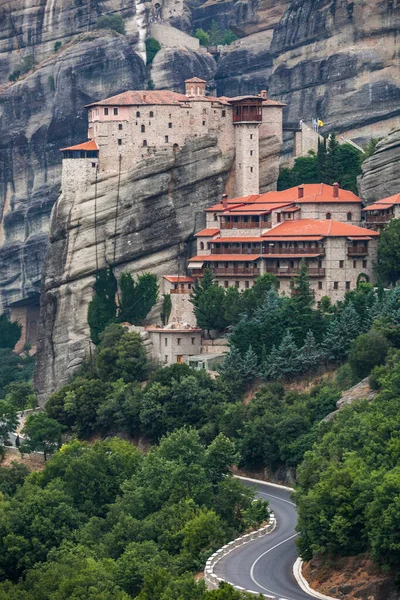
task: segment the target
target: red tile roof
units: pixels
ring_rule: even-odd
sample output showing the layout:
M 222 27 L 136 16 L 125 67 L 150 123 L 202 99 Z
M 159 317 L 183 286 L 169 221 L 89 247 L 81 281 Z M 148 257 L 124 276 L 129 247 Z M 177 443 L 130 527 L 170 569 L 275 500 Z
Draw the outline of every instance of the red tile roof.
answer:
M 400 194 L 397 194 L 380 200 L 373 204 L 369 205 L 368 205 L 363 209 L 366 210 L 371 210 L 376 205 L 389 205 L 400 204 Z M 384 206 L 380 209 L 384 209 L 388 207 Z
M 171 283 L 193 283 L 194 281 L 191 277 L 187 276 L 170 276 L 164 275 L 163 278 Z
M 99 149 L 98 145 L 97 145 L 96 141 L 92 140 L 90 141 L 84 142 L 84 143 L 60 149 L 60 151 L 82 150 L 89 151 L 98 151 Z
M 182 102 L 188 102 L 188 98 L 182 94 L 165 90 L 136 90 L 132 91 L 127 91 L 117 95 L 87 105 L 87 107 L 112 105 L 119 106 L 146 105 L 178 105 Z
M 186 78 L 185 83 L 206 83 L 206 81 L 197 77 L 192 77 L 194 78 L 187 79 Z
M 379 202 L 369 205 L 361 210 L 365 211 L 382 210 L 386 210 L 394 206 L 393 202 L 392 204 L 388 203 L 387 204 L 380 201 Z
M 233 243 L 238 242 L 242 243 L 247 242 L 261 242 L 266 241 L 261 236 L 255 237 L 257 236 L 247 237 L 244 236 L 240 237 L 218 237 L 213 239 L 211 243 Z
M 278 209 L 282 209 L 291 206 L 291 203 L 280 202 L 278 203 L 255 203 L 248 205 L 236 207 L 229 207 L 222 215 L 228 215 L 231 213 L 249 214 L 254 213 L 254 214 L 262 212 L 269 212 Z
M 262 236 L 266 238 L 284 238 L 288 236 L 306 237 L 319 235 L 325 237 L 349 237 L 359 238 L 368 235 L 372 237 L 380 235 L 379 233 L 368 229 L 333 220 L 298 219 L 294 220 L 286 221 L 270 230 L 266 231 Z
M 222 254 L 218 255 L 210 255 L 196 256 L 189 259 L 189 262 L 218 262 L 216 261 L 225 262 L 236 262 L 240 261 L 251 262 L 256 260 L 260 258 L 260 254 Z
M 195 237 L 212 237 L 220 232 L 220 229 L 218 228 L 206 228 L 195 234 Z

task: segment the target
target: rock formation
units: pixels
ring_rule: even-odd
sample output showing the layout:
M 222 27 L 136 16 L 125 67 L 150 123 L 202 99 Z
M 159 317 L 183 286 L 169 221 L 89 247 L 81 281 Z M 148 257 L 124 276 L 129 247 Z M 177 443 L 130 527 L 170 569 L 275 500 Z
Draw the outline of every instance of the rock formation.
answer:
M 362 174 L 358 181 L 360 193 L 365 202 L 370 203 L 400 193 L 400 173 L 399 169 L 400 153 L 400 129 L 395 129 L 384 139 L 378 143 L 375 153 L 362 164 Z
M 185 79 L 189 79 L 193 74 L 207 81 L 209 90 L 215 87 L 214 77 L 216 69 L 216 64 L 211 54 L 198 52 L 185 48 L 162 48 L 156 55 L 153 62 L 151 70 L 151 77 L 156 89 L 167 89 L 178 92 L 184 92 L 185 87 L 184 83 Z
M 60 148 L 87 139 L 87 115 L 83 105 L 104 96 L 110 96 L 130 88 L 143 88 L 146 80 L 144 65 L 141 59 L 134 53 L 124 37 L 116 33 L 103 31 L 80 36 L 59 54 L 44 62 L 38 70 L 10 87 L 0 96 L 0 216 L 0 298 L 2 307 L 27 297 L 39 289 L 42 263 L 47 244 L 48 223 L 52 206 L 59 195 L 61 167 L 61 157 Z
M 187 243 L 194 232 L 202 227 L 203 209 L 221 198 L 234 157 L 232 153 L 222 153 L 218 148 L 216 138 L 205 136 L 187 144 L 176 154 L 161 153 L 144 161 L 133 170 L 122 174 L 119 195 L 118 218 L 116 222 L 117 175 L 98 180 L 96 198 L 94 180 L 87 190 L 77 192 L 72 203 L 61 196 L 53 210 L 50 231 L 50 242 L 42 280 L 41 315 L 37 354 L 38 360 L 35 384 L 42 402 L 56 387 L 64 383 L 89 353 L 89 334 L 87 322 L 87 306 L 92 297 L 93 274 L 98 263 L 99 269 L 112 264 L 116 275 L 128 269 L 133 275 L 149 270 L 159 275 L 177 272 L 179 262 L 182 270 L 187 256 Z

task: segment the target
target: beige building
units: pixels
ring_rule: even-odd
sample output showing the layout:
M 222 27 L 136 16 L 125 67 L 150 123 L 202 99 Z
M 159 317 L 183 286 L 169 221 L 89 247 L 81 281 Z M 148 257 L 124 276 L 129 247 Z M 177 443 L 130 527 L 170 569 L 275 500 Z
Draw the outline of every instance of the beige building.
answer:
M 189 140 L 206 135 L 217 136 L 219 150 L 223 152 L 235 152 L 235 158 L 229 184 L 238 196 L 259 192 L 260 168 L 260 137 L 276 136 L 282 141 L 282 111 L 284 104 L 268 99 L 265 90 L 258 96 L 245 96 L 233 98 L 206 96 L 206 81 L 196 78 L 185 81 L 186 93 L 182 94 L 164 90 L 127 91 L 116 96 L 88 105 L 88 142 L 63 149 L 63 164 L 62 187 L 64 194 L 89 185 L 94 180 L 94 168 L 102 174 L 107 172 L 115 173 L 132 169 L 137 163 L 155 155 L 175 154 Z
M 188 363 L 189 357 L 200 354 L 201 350 L 201 336 L 202 330 L 196 327 L 179 323 L 171 323 L 165 327 L 151 326 L 146 327 L 145 331 L 150 335 L 152 356 L 155 361 L 166 366 L 176 363 Z
M 194 282 L 193 278 L 186 276 L 173 276 L 165 275 L 163 278 L 163 294 L 169 294 L 171 298 L 171 313 L 169 319 L 169 323 L 184 323 L 196 327 L 196 320 L 193 311 L 193 306 L 190 300 L 190 296 Z
M 188 266 L 193 278 L 201 276 L 205 267 L 212 268 L 220 284 L 226 287 L 234 285 L 241 289 L 250 288 L 258 276 L 269 272 L 277 276 L 280 291 L 290 295 L 294 277 L 298 274 L 301 260 L 306 259 L 311 286 L 318 302 L 326 294 L 335 302 L 342 299 L 347 291 L 356 288 L 358 278 L 362 274 L 373 280 L 374 276 L 373 265 L 377 256 L 377 232 L 361 227 L 361 199 L 351 192 L 340 189 L 338 185 L 309 184 L 287 190 L 231 199 L 223 198 L 221 203 L 206 209 L 206 220 L 207 228 L 197 233 L 197 255 L 190 259 Z

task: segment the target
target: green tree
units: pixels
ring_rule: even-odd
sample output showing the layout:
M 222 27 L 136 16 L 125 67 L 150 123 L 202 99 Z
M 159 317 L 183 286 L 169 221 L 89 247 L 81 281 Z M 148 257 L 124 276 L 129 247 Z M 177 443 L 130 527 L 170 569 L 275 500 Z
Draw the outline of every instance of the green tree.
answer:
M 340 316 L 333 319 L 329 325 L 323 340 L 322 350 L 327 360 L 339 362 L 343 361 L 348 355 L 352 341 L 361 333 L 361 321 L 351 301 L 344 309 Z
M 102 342 L 98 348 L 95 359 L 96 363 L 96 370 L 100 378 L 107 383 L 121 379 L 126 383 L 138 381 L 142 381 L 146 378 L 148 369 L 146 352 L 144 348 L 139 334 L 135 332 L 124 332 L 120 338 L 115 344 L 107 345 Z
M 373 368 L 384 363 L 389 349 L 389 344 L 385 336 L 378 332 L 371 331 L 366 334 L 360 335 L 353 341 L 349 355 L 349 361 L 352 371 L 358 378 L 362 379 L 368 376 Z
M 199 39 L 200 43 L 200 45 L 206 47 L 210 45 L 210 38 L 208 33 L 202 29 L 201 28 L 197 28 L 194 35 L 195 38 Z
M 11 322 L 4 313 L 0 317 L 0 348 L 8 348 L 12 350 L 15 346 L 21 337 L 22 327 L 17 321 Z
M 171 294 L 163 294 L 163 299 L 161 313 L 161 319 L 164 326 L 168 324 L 169 318 L 171 314 L 172 308 Z
M 214 281 L 214 276 L 211 269 L 205 269 L 203 277 L 200 281 L 196 281 L 191 296 L 191 301 L 194 307 L 194 312 L 198 326 L 209 331 L 213 329 L 221 330 L 225 328 L 226 324 L 224 317 L 224 308 L 225 290 Z
M 222 42 L 223 45 L 229 45 L 238 39 L 238 38 L 230 29 L 226 29 L 223 33 Z
M 379 142 L 380 142 L 382 138 L 371 138 L 368 142 L 366 146 L 364 148 L 364 153 L 362 157 L 362 161 L 364 162 L 365 160 L 373 155 Z
M 320 365 L 323 355 L 321 350 L 315 339 L 313 332 L 309 329 L 305 337 L 303 346 L 300 349 L 300 361 L 303 367 L 305 372 L 316 371 Z
M 146 63 L 147 65 L 151 65 L 156 55 L 159 51 L 161 48 L 161 44 L 155 38 L 151 37 L 148 37 L 145 42 L 146 46 Z
M 209 32 L 208 32 L 210 43 L 213 46 L 220 44 L 222 40 L 222 33 L 216 21 L 212 19 Z
M 61 446 L 62 425 L 55 420 L 48 417 L 45 412 L 29 415 L 22 430 L 22 435 L 26 437 L 21 444 L 21 451 L 29 453 L 32 452 L 43 452 L 45 462 L 48 454 L 53 454 L 55 450 Z
M 10 466 L 4 467 L 0 467 L 0 493 L 4 495 L 8 499 L 12 497 L 24 482 L 29 473 L 29 469 L 26 465 L 13 461 Z
M 95 276 L 94 291 L 94 297 L 89 304 L 88 311 L 88 322 L 90 329 L 92 342 L 97 345 L 100 340 L 100 335 L 107 326 L 115 320 L 117 308 L 116 302 L 117 282 L 111 269 L 104 269 L 96 272 Z
M 156 276 L 150 273 L 146 273 L 138 277 L 136 283 L 130 273 L 122 273 L 120 277 L 119 314 L 119 320 L 123 322 L 127 321 L 133 324 L 138 325 L 144 320 L 151 309 L 157 301 L 158 297 L 158 286 Z
M 314 315 L 312 308 L 315 302 L 314 295 L 309 282 L 307 263 L 303 258 L 300 262 L 299 275 L 293 279 L 292 296 L 290 303 L 288 303 L 289 318 L 289 328 L 294 338 L 297 343 L 302 343 L 308 330 L 313 327 Z
M 327 152 L 326 154 L 324 168 L 322 172 L 322 180 L 323 182 L 331 185 L 339 180 L 340 161 L 339 152 L 339 148 L 340 146 L 334 131 L 328 136 L 327 148 Z
M 0 459 L 4 456 L 5 446 L 9 445 L 9 437 L 11 433 L 15 432 L 18 424 L 18 419 L 16 411 L 14 407 L 9 403 L 4 400 L 0 400 Z
M 7 392 L 7 386 L 14 382 L 28 381 L 32 378 L 35 361 L 34 357 L 18 355 L 14 353 L 8 348 L 0 349 L 0 398 L 3 398 Z
M 263 376 L 273 379 L 289 379 L 298 375 L 303 371 L 303 366 L 301 360 L 301 353 L 296 345 L 292 334 L 288 331 L 283 338 L 279 347 L 273 347 L 268 360 L 268 364 Z
M 392 219 L 380 234 L 378 245 L 378 258 L 377 271 L 380 277 L 386 282 L 390 284 L 394 284 L 399 281 L 400 277 L 400 219 Z
M 10 403 L 17 411 L 21 411 L 27 408 L 35 408 L 37 405 L 37 401 L 36 397 L 34 393 L 33 387 L 31 382 L 20 381 L 18 382 L 13 382 L 8 385 L 5 390 L 6 394 L 5 400 Z
M 104 15 L 99 18 L 96 23 L 95 28 L 98 29 L 111 29 L 125 36 L 125 25 L 123 17 L 119 14 L 114 14 L 112 15 Z

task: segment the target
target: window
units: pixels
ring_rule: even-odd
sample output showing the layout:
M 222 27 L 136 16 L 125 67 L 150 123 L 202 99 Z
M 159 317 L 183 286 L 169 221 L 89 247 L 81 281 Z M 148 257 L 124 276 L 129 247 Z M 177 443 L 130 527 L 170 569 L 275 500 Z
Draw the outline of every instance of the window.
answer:
M 350 281 L 346 281 L 345 288 L 346 286 L 346 290 L 350 290 Z
M 340 268 L 344 268 L 344 260 L 340 260 L 339 262 L 339 266 Z
M 177 341 L 177 345 L 180 346 L 181 344 L 181 338 L 177 338 L 176 341 Z
M 349 212 L 347 214 L 347 221 L 352 221 L 352 214 L 353 213 Z
M 166 134 L 165 139 L 165 143 L 168 143 L 168 137 Z
M 229 282 L 228 281 L 224 281 L 224 287 L 227 288 L 229 287 Z
M 326 214 L 326 219 L 329 220 L 331 219 L 331 213 L 329 212 L 327 213 Z
M 226 110 L 222 110 L 222 117 L 226 117 Z
M 249 289 L 249 281 L 245 281 L 245 288 L 248 289 Z
M 240 283 L 239 281 L 235 281 L 235 285 L 237 289 L 238 287 L 239 289 Z
M 322 281 L 319 281 L 318 284 L 318 289 L 321 290 L 322 290 L 323 285 Z
M 335 281 L 334 284 L 334 290 L 338 290 L 339 288 L 339 282 Z
M 108 115 L 109 114 L 109 110 L 107 106 L 105 109 L 104 107 L 104 115 Z
M 250 167 L 250 172 L 253 173 L 253 167 Z
M 250 150 L 250 156 L 253 156 L 253 150 Z
M 177 361 L 178 364 L 182 364 L 183 360 L 183 356 L 181 355 L 179 355 L 176 357 Z
M 168 345 L 168 338 L 164 338 L 164 344 L 166 348 Z
M 119 124 L 118 127 L 119 130 L 122 130 L 123 129 L 123 125 L 121 124 Z
M 280 289 L 281 282 L 279 280 L 277 283 L 277 288 Z M 253 286 L 255 283 L 256 282 L 253 282 Z
M 96 167 L 96 163 L 91 162 L 93 163 L 91 163 L 92 168 L 95 168 Z
M 250 134 L 250 140 L 254 139 L 253 138 L 253 134 Z
M 113 110 L 113 114 L 116 115 L 118 115 L 118 108 L 115 107 Z
M 167 365 L 168 361 L 168 355 L 165 355 L 164 360 L 164 361 Z
M 362 263 L 363 268 L 367 268 L 367 260 L 363 260 Z
M 118 145 L 121 146 L 122 144 L 122 139 L 118 139 Z
M 140 113 L 138 110 L 136 113 L 136 117 L 139 118 L 140 117 Z
M 191 289 L 192 285 L 190 282 L 188 285 L 188 289 Z
M 153 111 L 150 111 L 149 116 L 151 118 L 155 117 L 154 116 L 154 115 Z
M 191 341 L 192 345 L 195 345 L 195 338 L 193 337 L 192 336 Z
M 357 260 L 353 260 L 353 268 L 357 268 Z
M 145 125 L 141 125 L 141 132 L 145 132 Z
M 172 128 L 172 122 L 169 122 L 168 124 L 168 128 Z
M 147 147 L 147 140 L 143 140 L 143 147 Z
M 206 123 L 203 119 L 202 124 L 204 127 L 206 124 Z
M 204 243 L 202 242 L 200 242 L 200 249 L 203 250 L 204 250 Z
M 281 221 L 281 214 L 279 213 L 277 213 L 277 222 L 280 223 Z
M 218 217 L 217 213 L 214 213 L 214 221 L 218 221 Z

